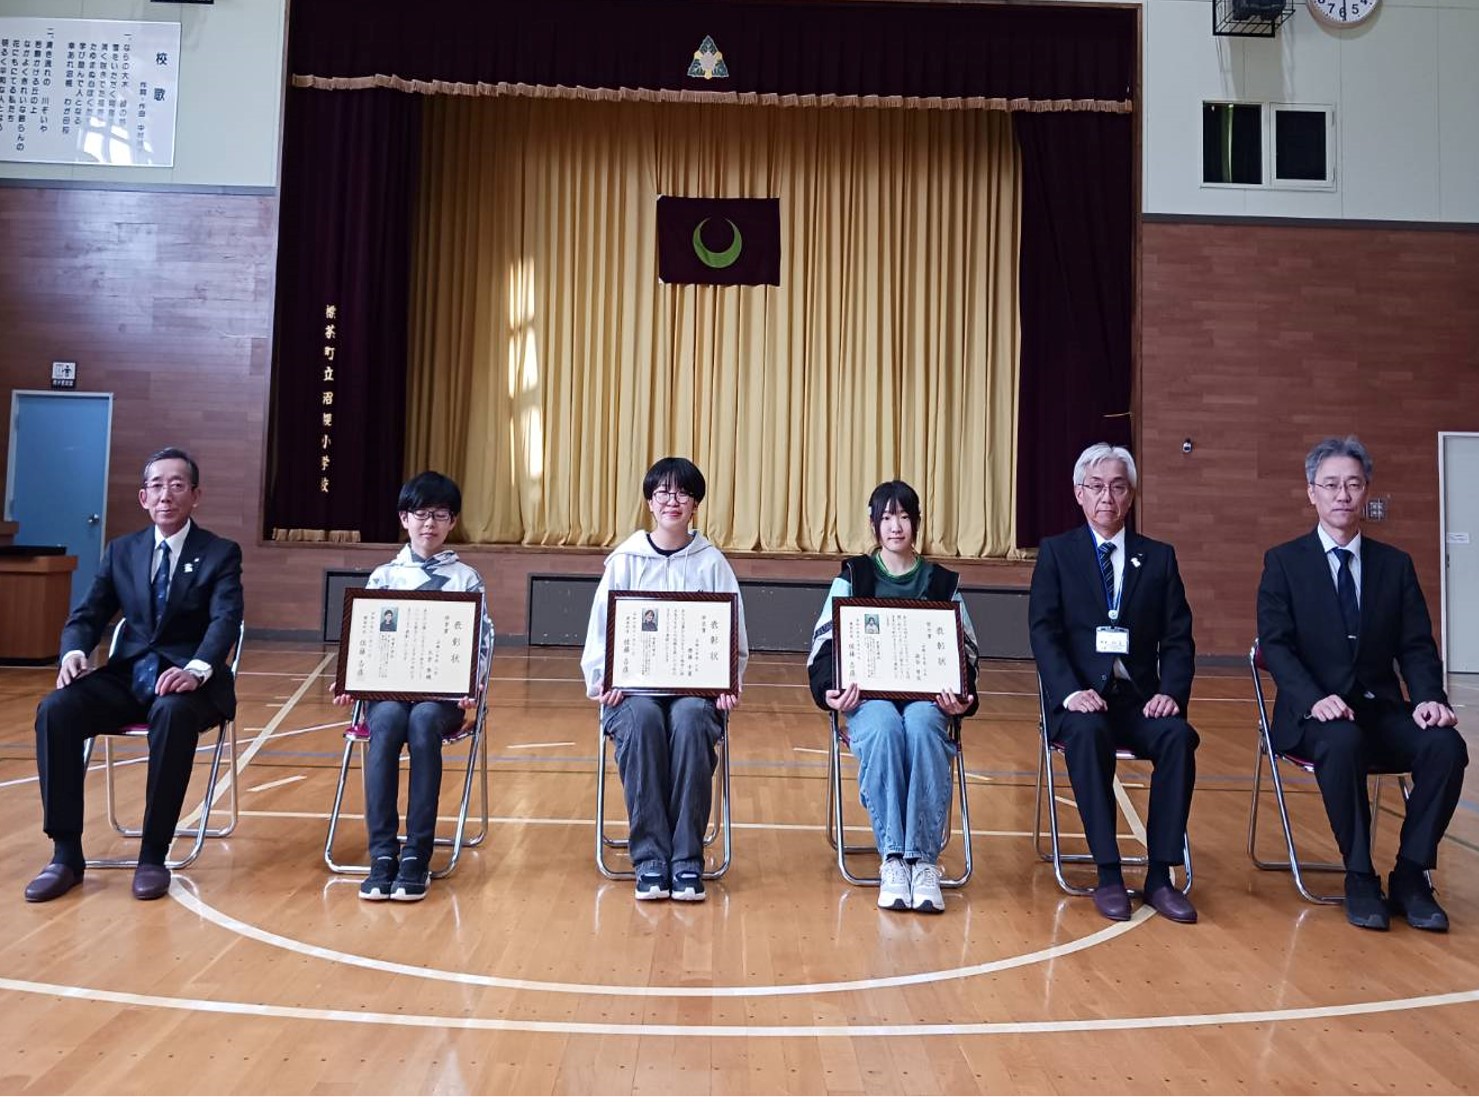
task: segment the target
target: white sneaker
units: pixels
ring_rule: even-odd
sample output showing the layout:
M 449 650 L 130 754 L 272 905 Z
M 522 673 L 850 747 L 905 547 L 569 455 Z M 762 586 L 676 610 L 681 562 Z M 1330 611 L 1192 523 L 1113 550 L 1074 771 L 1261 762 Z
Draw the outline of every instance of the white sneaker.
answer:
M 884 860 L 880 866 L 880 875 L 881 885 L 877 902 L 880 909 L 897 910 L 910 910 L 913 902 L 909 867 L 902 859 L 892 858 Z
M 911 886 L 913 909 L 918 912 L 933 913 L 941 913 L 944 909 L 944 902 L 940 883 L 941 867 L 936 864 L 919 861 L 911 866 Z

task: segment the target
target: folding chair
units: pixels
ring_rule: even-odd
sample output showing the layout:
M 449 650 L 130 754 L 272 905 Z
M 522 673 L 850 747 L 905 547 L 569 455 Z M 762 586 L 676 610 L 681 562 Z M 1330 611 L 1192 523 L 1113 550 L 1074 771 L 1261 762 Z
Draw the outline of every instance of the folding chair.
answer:
M 716 816 L 712 813 L 702 842 L 706 850 L 722 835 L 723 843 L 720 861 L 716 867 L 710 868 L 707 863 L 701 877 L 706 880 L 717 880 L 728 872 L 732 858 L 732 818 L 728 713 L 720 711 L 721 732 L 717 747 L 719 758 L 714 780 Z M 607 749 L 615 745 L 603 724 L 598 722 L 598 747 L 595 846 L 596 865 L 601 874 L 610 880 L 636 880 L 635 870 L 629 867 L 613 869 L 607 859 L 607 851 L 628 851 L 629 839 L 610 836 L 606 830 Z
M 1034 844 L 1040 860 L 1052 862 L 1056 881 L 1065 894 L 1086 896 L 1093 894 L 1094 888 L 1071 883 L 1063 870 L 1066 864 L 1094 864 L 1092 853 L 1065 853 L 1062 849 L 1058 813 L 1057 775 L 1052 758 L 1056 755 L 1066 757 L 1064 742 L 1050 738 L 1049 707 L 1040 674 L 1037 681 L 1038 687 L 1040 747 L 1035 801 Z M 1184 881 L 1181 887 L 1183 894 L 1190 892 L 1193 881 L 1193 866 L 1189 835 L 1183 834 L 1183 863 Z M 1045 849 L 1042 842 L 1042 819 L 1045 793 L 1047 801 L 1049 832 L 1049 847 Z M 1117 747 L 1114 755 L 1117 762 L 1144 760 L 1127 748 Z M 1144 866 L 1148 864 L 1148 855 L 1121 857 L 1121 864 L 1131 866 Z
M 842 751 L 845 746 L 851 753 L 849 737 L 836 711 L 829 711 L 831 735 L 829 762 L 826 833 L 829 845 L 836 853 L 839 872 L 848 883 L 858 886 L 880 886 L 879 876 L 858 876 L 847 865 L 846 856 L 867 853 L 877 855 L 876 844 L 846 844 L 843 805 Z M 958 794 L 963 854 L 963 869 L 960 877 L 940 879 L 941 888 L 956 889 L 966 886 L 973 873 L 973 840 L 970 827 L 967 784 L 961 737 L 961 718 L 949 717 L 950 738 L 956 749 L 952 758 L 953 786 Z M 940 852 L 947 848 L 951 838 L 950 812 L 947 808 Z
M 480 687 L 472 717 L 462 716 L 442 739 L 442 748 L 467 741 L 467 766 L 462 783 L 455 833 L 434 837 L 434 845 L 453 850 L 444 867 L 431 869 L 431 879 L 450 877 L 458 864 L 463 849 L 477 847 L 484 841 L 489 827 L 488 768 L 486 742 L 487 680 Z M 342 863 L 334 858 L 333 849 L 343 808 L 343 801 L 352 758 L 358 748 L 361 774 L 363 781 L 370 735 L 366 702 L 356 701 L 347 729 L 335 793 L 330 813 L 323 855 L 325 863 L 334 874 L 367 875 L 370 865 Z M 479 828 L 475 835 L 468 837 L 466 832 L 475 777 L 478 782 L 480 794 Z
M 236 766 L 236 732 L 234 719 L 226 719 L 219 724 L 213 746 L 210 772 L 196 825 L 193 829 L 181 825 L 176 827 L 173 837 L 193 839 L 192 847 L 182 859 L 166 859 L 165 866 L 171 870 L 185 869 L 196 860 L 207 838 L 225 838 L 233 832 L 239 819 L 239 807 Z M 103 747 L 106 809 L 110 825 L 124 838 L 142 838 L 142 827 L 122 825 L 117 813 L 114 745 L 115 738 L 148 739 L 148 725 L 141 723 L 125 727 L 118 733 L 102 733 L 88 739 L 83 750 L 84 765 L 90 761 L 94 745 L 100 740 Z M 226 792 L 229 796 L 229 813 L 224 825 L 210 826 L 223 759 L 226 767 Z M 97 869 L 129 869 L 137 867 L 137 858 L 88 859 L 87 867 Z M 230 663 L 233 681 L 237 676 L 245 629 L 242 621 Z M 115 626 L 108 652 L 110 660 L 118 648 L 126 623 L 121 618 Z
M 1257 707 L 1258 747 L 1255 762 L 1247 843 L 1247 855 L 1258 870 L 1291 871 L 1298 893 L 1309 902 L 1327 905 L 1338 905 L 1344 902 L 1344 895 L 1321 895 L 1309 890 L 1304 878 L 1306 872 L 1345 872 L 1343 864 L 1328 862 L 1301 862 L 1297 853 L 1280 766 L 1281 762 L 1291 765 L 1308 776 L 1314 776 L 1315 767 L 1313 762 L 1291 754 L 1276 752 L 1273 747 L 1262 678 L 1267 669 L 1264 663 L 1259 642 L 1255 639 L 1248 656 Z M 1287 850 L 1288 861 L 1269 860 L 1257 855 L 1256 841 L 1262 785 L 1262 771 L 1267 761 Z M 1395 775 L 1405 804 L 1411 789 L 1407 775 L 1377 765 L 1367 770 L 1368 780 L 1372 780 L 1370 839 L 1374 846 L 1381 807 L 1380 802 L 1383 780 L 1386 775 Z

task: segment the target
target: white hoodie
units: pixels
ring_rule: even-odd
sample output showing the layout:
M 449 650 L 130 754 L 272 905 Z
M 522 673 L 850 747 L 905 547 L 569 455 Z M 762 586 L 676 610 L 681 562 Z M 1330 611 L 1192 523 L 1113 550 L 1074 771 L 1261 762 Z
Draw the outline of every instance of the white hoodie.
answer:
M 683 549 L 666 556 L 656 550 L 650 540 L 648 531 L 644 529 L 633 534 L 609 555 L 593 602 L 581 664 L 590 698 L 600 698 L 604 673 L 608 591 L 620 590 L 683 591 L 740 594 L 738 582 L 724 555 L 700 534 L 695 532 L 691 542 Z M 738 667 L 741 685 L 748 657 L 748 641 L 741 597 L 738 601 Z

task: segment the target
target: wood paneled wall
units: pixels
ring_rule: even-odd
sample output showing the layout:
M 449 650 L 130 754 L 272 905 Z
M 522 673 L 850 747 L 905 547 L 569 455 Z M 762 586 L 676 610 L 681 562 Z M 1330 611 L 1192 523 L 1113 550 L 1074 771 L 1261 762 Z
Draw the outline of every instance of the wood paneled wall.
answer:
M 1198 651 L 1224 655 L 1245 653 L 1255 631 L 1255 600 L 1264 549 L 1315 525 L 1301 466 L 1310 445 L 1325 435 L 1356 433 L 1375 457 L 1372 494 L 1387 498 L 1388 520 L 1366 524 L 1371 536 L 1403 547 L 1412 554 L 1437 627 L 1440 586 L 1437 433 L 1444 430 L 1479 430 L 1479 231 L 1159 223 L 1142 227 L 1142 344 L 1138 438 L 1142 471 L 1141 524 L 1146 533 L 1175 543 L 1195 614 Z M 1181 453 L 1186 437 L 1195 443 L 1191 455 Z
M 1377 493 L 1388 497 L 1391 518 L 1371 531 L 1412 551 L 1435 614 L 1438 595 L 1436 432 L 1479 425 L 1479 232 L 1149 223 L 1143 228 L 1142 369 L 1140 399 L 1141 520 L 1147 533 L 1176 542 L 1194 607 L 1200 651 L 1228 655 L 1244 650 L 1253 632 L 1253 601 L 1263 549 L 1311 524 L 1301 473 L 1302 457 L 1314 437 L 1350 430 L 1362 435 L 1377 456 Z M 323 570 L 332 567 L 371 567 L 387 558 L 389 548 L 276 545 L 260 541 L 277 207 L 272 197 L 0 187 L 0 390 L 48 387 L 51 360 L 77 360 L 81 388 L 116 394 L 108 522 L 110 538 L 143 523 L 135 497 L 139 459 L 162 443 L 177 442 L 197 453 L 203 468 L 202 524 L 242 542 L 252 628 L 310 630 L 319 626 Z M 502 634 L 523 635 L 528 573 L 599 573 L 601 552 L 518 549 L 475 550 L 469 557 L 490 582 L 492 609 Z M 736 572 L 744 578 L 829 578 L 836 558 L 737 557 Z M 959 566 L 972 585 L 1025 586 L 1031 566 L 992 562 Z M 1179 447 L 1188 435 L 1197 445 L 1189 457 Z M 6 456 L 7 425 L 0 427 L 0 457 Z

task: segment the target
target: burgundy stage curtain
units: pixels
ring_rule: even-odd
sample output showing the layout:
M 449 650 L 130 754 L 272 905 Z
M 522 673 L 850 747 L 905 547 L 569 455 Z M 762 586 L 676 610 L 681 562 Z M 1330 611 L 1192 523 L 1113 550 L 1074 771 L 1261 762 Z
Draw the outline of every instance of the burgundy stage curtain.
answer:
M 395 504 L 402 477 L 410 258 L 414 198 L 419 175 L 421 97 L 392 91 L 328 92 L 288 89 L 285 124 L 273 367 L 272 439 L 266 537 L 322 532 L 369 541 L 395 541 L 399 535 Z
M 1015 113 L 1013 119 L 1021 154 L 1023 186 L 1019 268 L 1020 354 L 1017 463 L 1016 545 L 1021 548 L 1036 547 L 1043 538 L 1082 522 L 1082 514 L 1072 496 L 1072 465 L 1083 448 L 1099 440 L 1131 447 L 1133 252 L 1135 213 L 1133 187 L 1133 116 L 1098 113 Z
M 1138 39 L 1137 13 L 1131 9 L 942 3 L 796 2 L 789 0 L 453 0 L 415 4 L 399 0 L 295 0 L 291 7 L 289 66 L 294 79 L 387 80 L 458 83 L 467 86 L 504 83 L 542 89 L 634 89 L 769 95 L 962 97 L 1033 101 L 1035 111 L 1052 101 L 1099 102 L 1098 110 L 1127 110 L 1133 89 Z M 688 76 L 688 67 L 705 35 L 713 38 L 730 73 L 725 80 Z

